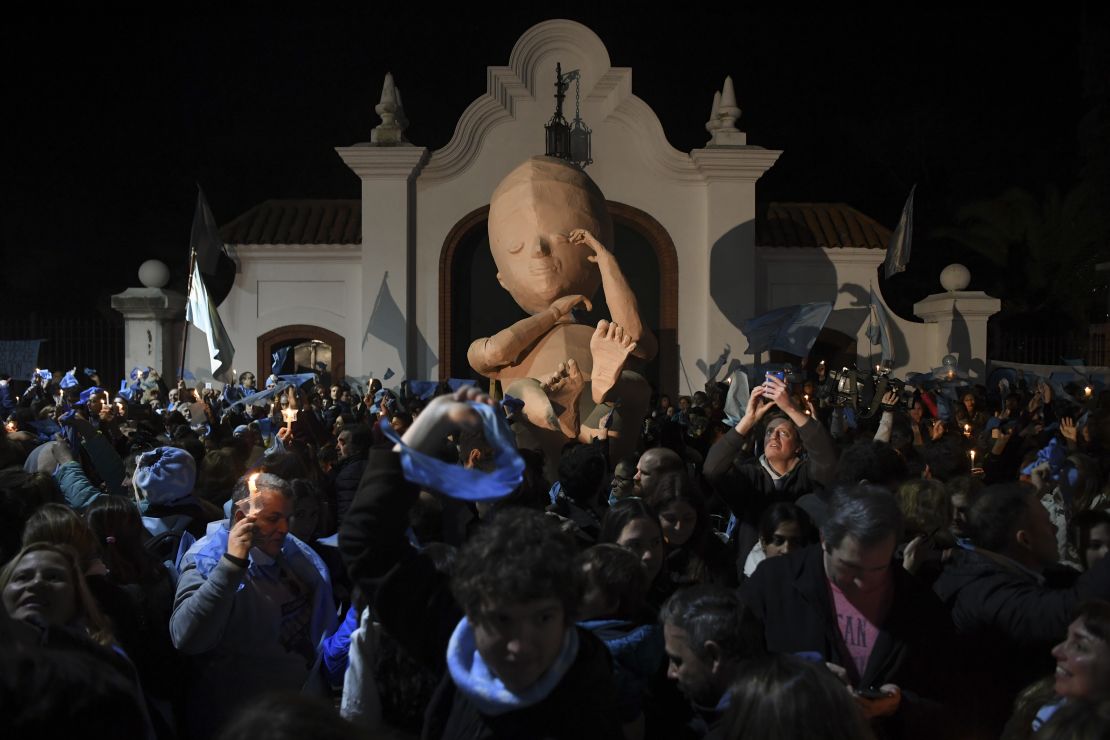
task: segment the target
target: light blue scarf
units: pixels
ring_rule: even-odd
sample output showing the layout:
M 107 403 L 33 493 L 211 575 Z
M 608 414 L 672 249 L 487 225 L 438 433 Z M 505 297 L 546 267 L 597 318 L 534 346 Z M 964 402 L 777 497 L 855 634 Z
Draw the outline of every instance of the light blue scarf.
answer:
M 482 418 L 485 437 L 494 450 L 496 469 L 488 473 L 445 462 L 406 446 L 386 418 L 379 425 L 386 438 L 401 446 L 400 454 L 404 478 L 409 482 L 460 500 L 469 501 L 484 501 L 502 498 L 520 485 L 525 463 L 516 450 L 513 435 L 499 407 L 471 402 L 470 406 L 476 410 Z
M 509 690 L 484 662 L 477 649 L 473 630 L 466 617 L 462 617 L 450 639 L 447 651 L 447 665 L 454 684 L 477 708 L 483 715 L 496 716 L 535 705 L 547 698 L 563 678 L 577 657 L 579 642 L 577 630 L 573 624 L 567 628 L 561 651 L 552 665 L 536 682 L 521 693 L 515 693 Z

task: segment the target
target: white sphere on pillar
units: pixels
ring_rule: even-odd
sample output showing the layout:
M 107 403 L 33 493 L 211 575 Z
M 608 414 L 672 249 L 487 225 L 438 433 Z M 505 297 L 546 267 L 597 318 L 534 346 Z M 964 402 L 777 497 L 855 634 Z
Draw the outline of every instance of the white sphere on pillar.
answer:
M 955 263 L 944 268 L 940 274 L 940 283 L 945 290 L 950 292 L 961 291 L 967 288 L 970 282 L 970 272 L 963 264 Z
M 168 284 L 170 277 L 170 272 L 168 267 L 164 262 L 154 259 L 143 262 L 139 269 L 138 276 L 140 281 L 144 287 L 151 288 L 163 288 Z

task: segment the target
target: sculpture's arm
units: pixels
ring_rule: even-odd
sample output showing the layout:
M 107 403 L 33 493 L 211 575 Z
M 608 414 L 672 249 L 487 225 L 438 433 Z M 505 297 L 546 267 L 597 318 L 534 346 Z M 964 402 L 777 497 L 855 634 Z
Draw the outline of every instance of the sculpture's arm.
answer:
M 645 360 L 650 360 L 656 355 L 658 348 L 657 341 L 652 332 L 645 327 L 641 321 L 636 299 L 613 254 L 591 234 L 583 229 L 577 229 L 571 232 L 570 237 L 573 242 L 589 246 L 595 254 L 587 259 L 598 265 L 602 279 L 602 287 L 613 322 L 623 328 L 626 335 L 630 336 L 637 343 L 632 355 Z
M 522 353 L 541 338 L 557 324 L 567 320 L 572 309 L 581 304 L 588 310 L 593 309 L 590 300 L 581 295 L 571 295 L 556 300 L 547 310 L 520 320 L 491 337 L 480 338 L 471 343 L 467 355 L 469 363 L 474 370 L 487 377 L 497 378 L 500 369 L 517 364 Z

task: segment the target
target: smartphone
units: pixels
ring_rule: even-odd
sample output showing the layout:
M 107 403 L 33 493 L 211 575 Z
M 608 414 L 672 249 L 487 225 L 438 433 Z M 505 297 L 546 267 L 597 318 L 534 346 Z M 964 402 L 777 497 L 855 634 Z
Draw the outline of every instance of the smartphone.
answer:
M 856 692 L 858 697 L 871 700 L 888 698 L 892 696 L 877 689 L 872 688 L 870 689 L 861 689 Z
M 211 382 L 205 382 L 205 389 L 208 390 L 212 390 L 213 387 Z

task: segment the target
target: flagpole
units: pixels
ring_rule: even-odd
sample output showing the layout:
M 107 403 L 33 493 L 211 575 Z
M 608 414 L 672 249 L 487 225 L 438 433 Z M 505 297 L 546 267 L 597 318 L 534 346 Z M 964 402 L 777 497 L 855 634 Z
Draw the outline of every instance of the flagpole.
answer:
M 178 377 L 179 381 L 184 379 L 189 322 L 187 316 L 183 328 L 181 358 Z M 192 285 L 196 254 L 195 248 L 191 247 L 190 252 L 187 286 L 186 296 L 187 300 L 191 297 L 192 291 Z
M 869 283 L 869 297 L 868 328 L 867 337 L 868 335 L 868 345 L 869 351 L 868 355 L 869 367 L 868 369 L 870 373 L 870 366 L 874 365 L 873 361 L 873 348 L 874 344 L 871 338 L 873 335 L 873 321 L 876 309 L 874 304 L 875 294 L 873 288 L 873 283 Z

